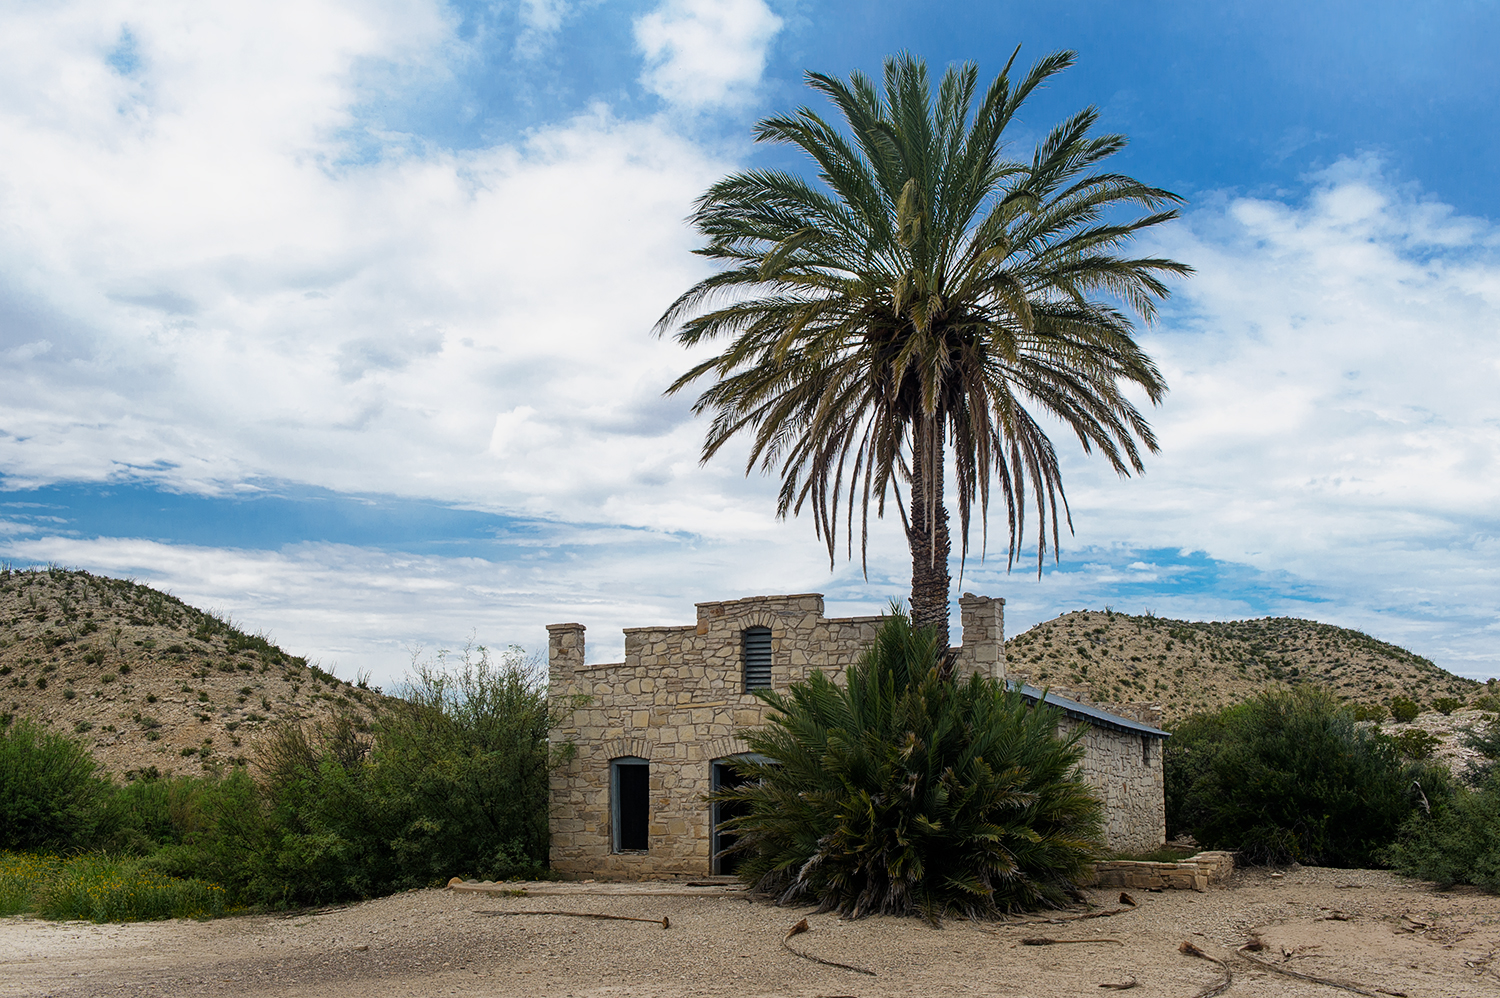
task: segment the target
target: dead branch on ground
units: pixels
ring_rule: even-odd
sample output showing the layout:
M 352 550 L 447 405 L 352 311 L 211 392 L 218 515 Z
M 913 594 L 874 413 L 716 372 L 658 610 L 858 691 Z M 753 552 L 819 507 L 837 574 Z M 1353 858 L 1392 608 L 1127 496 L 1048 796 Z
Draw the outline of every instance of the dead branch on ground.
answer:
M 476 914 L 490 916 L 556 916 L 585 918 L 603 920 L 616 920 L 642 922 L 656 924 L 665 930 L 671 926 L 667 915 L 660 918 L 648 918 L 607 914 L 556 910 L 477 910 Z
M 793 954 L 804 959 L 824 965 L 870 976 L 877 976 L 873 970 L 829 960 L 795 949 L 788 943 L 792 936 L 812 931 L 806 917 L 793 925 L 781 942 L 782 947 Z
M 1227 990 L 1232 982 L 1232 971 L 1225 962 L 1208 954 L 1190 941 L 1184 941 L 1180 944 L 1179 951 L 1183 954 L 1207 960 L 1219 966 L 1224 975 L 1224 979 L 1218 984 L 1197 992 L 1192 998 L 1213 998 Z
M 1378 998 L 1378 992 L 1352 984 L 1290 970 L 1251 955 L 1264 947 L 1257 937 L 1251 940 L 1236 951 L 1244 959 L 1260 968 L 1295 979 L 1339 989 L 1374 998 Z M 1402 992 L 1387 991 L 1382 989 L 1379 993 L 1406 998 Z

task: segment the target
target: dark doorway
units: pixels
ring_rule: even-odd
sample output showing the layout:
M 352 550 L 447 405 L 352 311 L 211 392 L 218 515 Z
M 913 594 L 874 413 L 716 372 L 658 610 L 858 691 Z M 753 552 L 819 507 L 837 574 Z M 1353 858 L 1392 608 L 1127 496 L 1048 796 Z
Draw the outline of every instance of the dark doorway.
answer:
M 644 850 L 648 849 L 649 829 L 649 766 L 645 760 L 621 759 L 613 764 L 613 785 L 615 841 L 615 851 Z
M 719 832 L 719 826 L 724 822 L 747 813 L 746 806 L 739 804 L 715 803 L 712 807 L 713 832 L 712 839 L 712 872 L 716 875 L 734 875 L 742 860 L 741 854 L 719 855 L 736 841 L 737 835 Z M 713 763 L 713 790 L 733 788 L 747 782 L 725 761 Z

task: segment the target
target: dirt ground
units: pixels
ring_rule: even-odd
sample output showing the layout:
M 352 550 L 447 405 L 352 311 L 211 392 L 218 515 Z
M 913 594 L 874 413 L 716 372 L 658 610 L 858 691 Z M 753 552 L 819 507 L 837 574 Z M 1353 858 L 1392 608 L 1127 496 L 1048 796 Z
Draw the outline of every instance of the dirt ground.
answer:
M 1224 962 L 1234 977 L 1226 995 L 1284 996 L 1350 994 L 1278 974 L 1236 953 L 1253 936 L 1265 945 L 1254 957 L 1287 970 L 1353 985 L 1365 993 L 1398 996 L 1500 995 L 1500 898 L 1463 889 L 1444 892 L 1382 872 L 1295 868 L 1282 872 L 1238 870 L 1230 886 L 1195 892 L 1133 893 L 1139 906 L 1110 917 L 981 925 L 955 921 L 935 929 L 912 921 L 876 918 L 853 921 L 760 903 L 728 889 L 667 884 L 530 884 L 523 896 L 438 890 L 420 891 L 318 913 L 120 925 L 56 924 L 21 918 L 0 919 L 0 996 L 431 996 L 798 996 L 802 998 L 971 995 L 1066 996 L 1115 994 L 1104 987 L 1134 983 L 1130 995 L 1190 998 L 1223 979 L 1220 966 L 1178 951 L 1185 940 Z M 523 914 L 549 910 L 668 919 L 669 923 Z M 1096 910 L 1119 909 L 1118 891 L 1096 891 Z M 806 915 L 811 930 L 783 941 L 789 927 Z M 818 964 L 786 948 L 872 973 Z M 1022 944 L 1035 936 L 1076 942 L 1040 946 Z

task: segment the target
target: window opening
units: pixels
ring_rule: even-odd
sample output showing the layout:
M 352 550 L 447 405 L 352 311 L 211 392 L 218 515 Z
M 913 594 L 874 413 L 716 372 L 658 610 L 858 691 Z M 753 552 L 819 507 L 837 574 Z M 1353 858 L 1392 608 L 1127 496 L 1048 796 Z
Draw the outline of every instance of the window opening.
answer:
M 1141 735 L 1142 751 L 1142 761 L 1145 767 L 1149 768 L 1151 761 L 1150 757 L 1151 737 L 1146 735 Z
M 764 627 L 752 627 L 743 631 L 743 647 L 746 690 L 765 689 L 771 688 L 771 654 L 772 640 L 771 629 Z
M 611 768 L 612 819 L 615 852 L 646 850 L 648 846 L 649 812 L 649 763 L 644 758 L 626 757 L 612 761 Z

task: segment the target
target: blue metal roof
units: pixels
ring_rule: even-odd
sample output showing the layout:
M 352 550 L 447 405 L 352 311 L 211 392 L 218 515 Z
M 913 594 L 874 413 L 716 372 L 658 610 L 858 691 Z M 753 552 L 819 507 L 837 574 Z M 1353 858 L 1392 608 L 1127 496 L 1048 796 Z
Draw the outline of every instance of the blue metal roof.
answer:
M 1023 696 L 1034 702 L 1042 698 L 1046 704 L 1058 708 L 1071 718 L 1109 729 L 1163 739 L 1170 737 L 1169 733 L 1149 725 L 1116 715 L 1092 706 L 1080 703 L 1028 685 L 1007 681 L 1010 688 L 1018 690 Z

